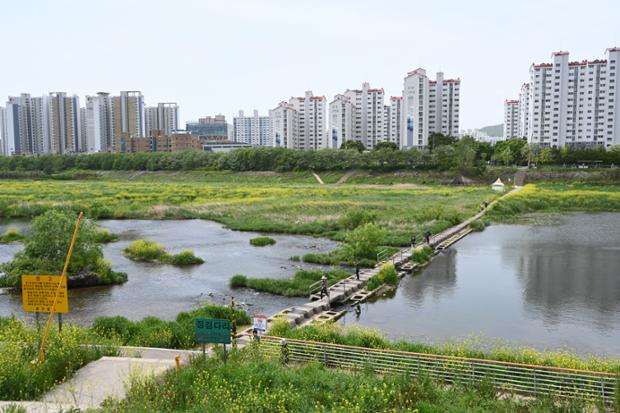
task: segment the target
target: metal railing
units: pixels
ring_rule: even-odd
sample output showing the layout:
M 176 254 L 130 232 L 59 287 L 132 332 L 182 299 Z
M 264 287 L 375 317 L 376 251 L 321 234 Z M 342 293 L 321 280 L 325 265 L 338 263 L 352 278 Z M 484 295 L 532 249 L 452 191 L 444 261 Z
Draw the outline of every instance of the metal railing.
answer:
M 385 261 L 393 255 L 396 253 L 392 253 L 389 249 L 385 248 L 383 249 L 381 249 L 377 254 L 377 263 L 381 263 L 381 262 Z
M 292 339 L 285 339 L 286 346 L 282 346 L 282 337 L 262 336 L 259 348 L 266 354 L 281 358 L 285 352 L 287 361 L 296 362 L 318 361 L 329 367 L 349 369 L 369 369 L 380 374 L 389 373 L 410 375 L 414 377 L 422 375 L 447 383 L 461 384 L 476 383 L 487 383 L 502 391 L 535 396 L 546 395 L 568 398 L 578 398 L 602 400 L 608 403 L 612 402 L 619 382 L 619 376 L 611 373 L 580 370 L 479 359 L 357 347 Z

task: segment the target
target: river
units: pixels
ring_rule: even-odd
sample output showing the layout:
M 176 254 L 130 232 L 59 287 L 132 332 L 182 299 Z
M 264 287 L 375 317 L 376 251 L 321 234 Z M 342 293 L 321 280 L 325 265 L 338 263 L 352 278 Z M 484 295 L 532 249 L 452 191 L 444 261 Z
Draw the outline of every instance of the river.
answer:
M 551 225 L 493 225 L 479 233 L 471 234 L 437 256 L 429 266 L 416 275 L 405 277 L 393 295 L 365 305 L 358 322 L 350 312 L 342 322 L 346 324 L 356 323 L 380 329 L 392 338 L 438 343 L 476 337 L 485 339 L 496 338 L 518 345 L 544 349 L 570 349 L 581 352 L 620 356 L 620 213 L 600 214 L 567 214 L 557 217 L 558 222 Z
M 256 247 L 249 245 L 249 239 L 261 235 L 253 232 L 232 231 L 217 223 L 201 220 L 152 221 L 148 220 L 102 220 L 97 223 L 121 237 L 120 241 L 104 245 L 104 257 L 111 262 L 113 270 L 127 272 L 129 281 L 122 285 L 69 290 L 70 311 L 64 319 L 82 324 L 90 323 L 95 317 L 102 315 L 121 315 L 135 320 L 151 315 L 166 319 L 172 319 L 180 312 L 208 302 L 221 304 L 230 302 L 231 296 L 252 314 L 261 313 L 270 315 L 282 309 L 305 302 L 305 298 L 289 298 L 254 292 L 246 289 L 232 290 L 228 287 L 229 278 L 236 274 L 243 274 L 253 277 L 291 278 L 300 264 L 290 260 L 291 256 L 332 250 L 339 244 L 329 240 L 304 236 L 280 235 L 269 235 L 278 241 L 274 246 Z M 123 249 L 135 239 L 148 239 L 158 242 L 174 254 L 189 248 L 205 260 L 205 264 L 188 267 L 133 262 L 122 255 Z M 17 294 L 0 294 L 0 315 L 5 316 L 13 314 L 19 317 L 27 317 L 21 309 L 21 296 Z M 0 262 L 9 261 L 22 247 L 20 243 L 0 245 Z M 25 223 L 12 222 L 0 225 L 0 234 L 10 227 L 28 228 Z M 306 269 L 317 265 L 301 264 Z

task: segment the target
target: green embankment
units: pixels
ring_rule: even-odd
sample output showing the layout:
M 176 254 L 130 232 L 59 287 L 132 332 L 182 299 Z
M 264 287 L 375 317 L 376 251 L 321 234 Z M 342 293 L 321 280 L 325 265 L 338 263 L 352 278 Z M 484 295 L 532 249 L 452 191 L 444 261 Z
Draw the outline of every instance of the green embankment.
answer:
M 574 400 L 541 399 L 537 400 L 512 398 L 498 399 L 496 390 L 488 384 L 471 385 L 467 386 L 456 384 L 449 386 L 424 378 L 413 378 L 403 375 L 376 375 L 366 371 L 346 371 L 329 369 L 316 362 L 300 365 L 284 365 L 275 358 L 268 358 L 249 348 L 230 355 L 225 365 L 220 358 L 196 359 L 179 371 L 168 371 L 163 377 L 134 380 L 131 384 L 125 401 L 110 401 L 101 411 L 106 412 L 142 413 L 147 412 L 197 412 L 213 413 L 242 412 L 349 413 L 354 412 L 367 413 L 386 412 L 433 413 L 490 412 L 497 413 L 566 411 L 577 412 L 588 406 L 586 402 Z
M 496 221 L 502 221 L 514 219 L 520 215 L 539 212 L 563 213 L 568 212 L 615 212 L 620 211 L 620 187 L 613 185 L 564 184 L 554 183 L 542 183 L 540 184 L 529 184 L 519 191 L 509 195 L 489 207 L 488 217 Z

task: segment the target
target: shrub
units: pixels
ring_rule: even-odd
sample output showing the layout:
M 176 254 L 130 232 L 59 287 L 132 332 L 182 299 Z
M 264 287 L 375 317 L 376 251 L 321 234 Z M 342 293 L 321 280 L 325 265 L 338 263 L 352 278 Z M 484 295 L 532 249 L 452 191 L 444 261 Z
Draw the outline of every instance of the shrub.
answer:
M 411 256 L 411 260 L 417 263 L 422 264 L 430 261 L 433 255 L 433 250 L 431 246 L 427 245 L 415 247 L 413 251 Z
M 0 237 L 0 244 L 7 243 L 15 242 L 24 240 L 25 238 L 21 233 L 19 229 L 15 228 L 8 228 Z
M 247 285 L 247 277 L 244 275 L 238 274 L 233 276 L 230 280 L 230 287 L 233 288 L 239 288 L 246 287 Z
M 470 223 L 469 227 L 474 231 L 479 232 L 484 230 L 486 226 L 486 224 L 483 220 L 479 219 Z
M 113 233 L 109 230 L 105 228 L 100 228 L 95 234 L 95 242 L 100 243 L 108 243 L 115 242 L 119 240 L 119 236 Z
M 100 346 L 83 346 L 93 342 L 93 336 L 85 329 L 68 323 L 63 326 L 62 334 L 59 334 L 54 326 L 50 329 L 45 360 L 41 364 L 31 363 L 37 359 L 40 343 L 40 334 L 36 328 L 28 326 L 25 322 L 11 318 L 3 318 L 0 323 L 0 340 L 2 348 L 0 352 L 0 400 L 34 400 L 57 384 L 71 377 L 74 372 L 84 365 L 103 356 L 117 355 L 117 351 L 111 344 L 110 340 L 99 340 Z
M 125 256 L 135 261 L 157 262 L 159 263 L 180 266 L 201 264 L 205 262 L 203 259 L 194 255 L 193 251 L 189 250 L 184 251 L 178 254 L 172 255 L 167 252 L 162 246 L 153 241 L 147 240 L 136 240 L 129 245 L 124 251 Z
M 239 309 L 233 309 L 226 306 L 206 305 L 190 311 L 179 313 L 174 321 L 168 321 L 153 317 L 147 317 L 139 321 L 131 321 L 124 317 L 97 317 L 91 328 L 92 332 L 98 336 L 117 341 L 124 345 L 170 348 L 191 348 L 195 346 L 194 323 L 196 318 L 210 318 L 227 319 L 235 322 L 240 327 L 251 323 L 250 317 L 243 311 Z
M 343 229 L 348 229 L 352 230 L 362 225 L 372 222 L 376 219 L 376 215 L 374 212 L 361 208 L 357 207 L 348 210 L 345 215 L 340 218 L 339 226 Z
M 125 247 L 124 253 L 127 257 L 135 261 L 156 261 L 161 259 L 166 253 L 162 246 L 153 241 L 147 240 L 136 240 L 130 244 L 126 249 Z
M 268 237 L 258 237 L 254 238 L 249 240 L 251 241 L 249 241 L 251 245 L 260 247 L 265 246 L 272 245 L 276 244 L 276 240 L 272 238 Z
M 201 264 L 205 262 L 203 259 L 194 255 L 193 251 L 189 250 L 186 250 L 178 254 L 172 255 L 169 260 L 170 264 L 179 266 L 194 265 Z
M 383 265 L 379 272 L 368 280 L 367 290 L 372 291 L 384 284 L 391 285 L 396 285 L 398 282 L 398 274 L 393 264 L 389 263 Z

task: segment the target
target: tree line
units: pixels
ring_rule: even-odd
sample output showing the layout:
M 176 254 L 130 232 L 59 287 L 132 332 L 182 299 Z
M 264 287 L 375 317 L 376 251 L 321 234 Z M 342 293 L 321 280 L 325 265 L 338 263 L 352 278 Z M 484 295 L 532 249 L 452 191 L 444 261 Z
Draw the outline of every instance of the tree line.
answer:
M 175 152 L 113 153 L 0 157 L 0 171 L 37 172 L 52 174 L 70 170 L 113 170 L 136 171 L 201 170 L 261 171 L 287 172 L 304 170 L 331 171 L 358 169 L 381 171 L 405 170 L 409 169 L 457 170 L 464 174 L 474 174 L 482 172 L 486 166 L 491 164 L 510 165 L 544 164 L 551 165 L 571 165 L 584 161 L 596 161 L 608 165 L 620 165 L 620 145 L 607 150 L 600 148 L 589 149 L 543 148 L 529 144 L 523 139 L 510 139 L 494 144 L 477 141 L 470 137 L 456 138 L 439 134 L 430 137 L 428 149 L 409 149 L 401 150 L 393 143 L 382 143 L 372 150 L 366 150 L 360 142 L 349 141 L 340 149 L 326 149 L 311 151 L 261 147 L 245 148 L 225 153 L 194 151 Z

